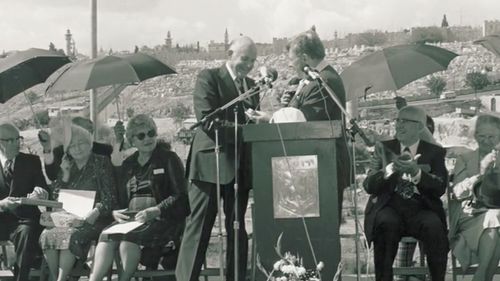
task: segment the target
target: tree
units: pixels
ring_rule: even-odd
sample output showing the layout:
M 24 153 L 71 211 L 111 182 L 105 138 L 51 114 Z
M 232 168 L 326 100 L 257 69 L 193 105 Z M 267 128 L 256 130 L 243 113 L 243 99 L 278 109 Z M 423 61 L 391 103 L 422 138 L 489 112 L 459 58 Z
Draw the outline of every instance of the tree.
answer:
M 32 91 L 30 91 L 26 93 L 26 97 L 29 103 L 32 104 L 38 99 L 38 97 L 36 93 Z
M 432 76 L 431 78 L 427 80 L 426 85 L 428 87 L 429 91 L 431 94 L 436 96 L 436 98 L 439 98 L 440 95 L 444 90 L 446 86 L 446 82 L 443 77 L 439 76 Z
M 382 45 L 387 41 L 387 37 L 385 33 L 378 31 L 374 31 L 376 32 L 366 32 L 358 34 L 358 35 L 355 41 L 355 44 L 358 45 L 373 46 Z
M 477 99 L 477 91 L 482 89 L 489 85 L 490 83 L 487 77 L 487 75 L 479 72 L 471 72 L 466 74 L 465 83 L 465 84 L 473 89 L 474 89 L 475 94 Z
M 182 103 L 180 103 L 173 107 L 172 108 L 170 112 L 170 117 L 172 117 L 177 125 L 181 124 L 183 120 L 191 114 L 191 108 L 188 106 Z
M 441 42 L 445 41 L 445 37 L 441 28 L 437 27 L 419 27 L 417 28 L 412 28 L 411 37 L 411 42 L 414 43 L 434 43 Z
M 40 111 L 36 112 L 36 118 L 39 123 L 39 125 L 46 126 L 49 124 L 50 118 L 48 114 L 48 110 L 42 110 L 44 111 Z
M 134 115 L 134 109 L 130 107 L 126 109 L 126 114 L 129 119 L 133 117 Z

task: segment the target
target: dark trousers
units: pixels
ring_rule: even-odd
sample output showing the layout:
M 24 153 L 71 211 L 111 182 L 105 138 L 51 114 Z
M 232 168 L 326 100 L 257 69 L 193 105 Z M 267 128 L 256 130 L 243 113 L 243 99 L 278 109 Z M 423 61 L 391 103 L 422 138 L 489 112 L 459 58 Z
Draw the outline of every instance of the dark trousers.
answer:
M 198 281 L 201 269 L 209 242 L 211 233 L 217 214 L 217 194 L 216 185 L 212 183 L 198 181 L 194 181 L 188 186 L 189 198 L 191 213 L 187 220 L 181 245 L 176 271 L 176 276 L 178 281 Z M 227 233 L 226 264 L 227 266 L 226 281 L 234 281 L 234 237 L 233 224 L 235 212 L 234 207 L 234 194 L 233 184 L 221 185 L 221 192 L 223 200 L 223 206 L 225 217 L 225 226 Z M 248 245 L 247 235 L 244 218 L 248 201 L 249 189 L 242 189 L 240 185 L 238 207 L 239 223 L 239 248 L 238 252 L 239 262 L 239 281 L 244 281 L 246 276 Z
M 392 268 L 394 260 L 398 250 L 398 245 L 402 236 L 409 235 L 419 240 L 423 243 L 430 273 L 433 281 L 444 281 L 447 261 L 447 253 L 449 249 L 448 241 L 445 227 L 436 213 L 430 210 L 407 203 L 405 208 L 399 204 L 392 204 L 390 203 L 378 211 L 375 220 L 374 247 L 375 273 L 377 281 L 393 281 L 393 272 Z
M 41 252 L 41 250 L 38 243 L 40 234 L 43 229 L 38 222 L 28 221 L 18 221 L 18 218 L 12 215 L 4 213 L 0 213 L 0 240 L 9 240 L 13 243 L 16 257 L 16 263 L 14 267 L 15 281 L 24 281 L 29 280 L 29 272 L 35 259 Z

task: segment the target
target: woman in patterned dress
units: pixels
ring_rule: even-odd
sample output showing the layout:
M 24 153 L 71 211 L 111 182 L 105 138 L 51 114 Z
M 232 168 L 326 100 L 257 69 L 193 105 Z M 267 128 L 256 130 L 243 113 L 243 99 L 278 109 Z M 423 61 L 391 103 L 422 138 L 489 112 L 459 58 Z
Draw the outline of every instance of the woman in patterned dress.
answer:
M 70 189 L 96 191 L 94 207 L 84 218 L 83 224 L 76 227 L 71 226 L 48 228 L 43 231 L 40 237 L 40 243 L 49 267 L 52 280 L 62 281 L 66 279 L 77 259 L 86 259 L 91 240 L 96 240 L 103 229 L 112 222 L 112 211 L 117 205 L 116 189 L 111 162 L 108 158 L 92 153 L 92 136 L 87 130 L 72 124 L 69 141 L 63 145 L 66 154 L 63 158 L 58 176 L 52 186 L 56 195 L 62 189 Z
M 189 213 L 189 208 L 183 164 L 175 152 L 171 151 L 169 145 L 157 141 L 157 126 L 149 116 L 142 114 L 135 116 L 129 120 L 126 131 L 126 136 L 132 146 L 137 147 L 137 152 L 126 159 L 122 165 L 119 178 L 121 182 L 119 186 L 120 202 L 127 212 L 120 211 L 114 211 L 113 215 L 118 224 L 130 220 L 135 220 L 145 224 L 125 234 L 101 234 L 96 250 L 94 269 L 89 280 L 93 281 L 102 280 L 111 266 L 117 249 L 121 260 L 119 281 L 129 281 L 136 270 L 141 258 L 141 249 L 161 248 L 171 241 L 178 241 L 183 229 L 186 217 Z

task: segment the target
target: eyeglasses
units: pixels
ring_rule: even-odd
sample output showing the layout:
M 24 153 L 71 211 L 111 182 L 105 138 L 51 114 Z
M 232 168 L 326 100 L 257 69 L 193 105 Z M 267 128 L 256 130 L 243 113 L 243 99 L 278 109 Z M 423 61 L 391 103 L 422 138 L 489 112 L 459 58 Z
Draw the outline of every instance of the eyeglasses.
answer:
M 403 124 L 416 123 L 420 123 L 419 121 L 413 120 L 402 118 L 396 118 L 394 119 L 395 123 Z
M 24 138 L 21 136 L 19 136 L 15 138 L 10 138 L 4 139 L 6 138 L 0 138 L 0 141 L 11 144 L 14 143 L 22 141 Z
M 146 135 L 147 136 L 150 138 L 152 138 L 156 136 L 157 135 L 155 130 L 153 129 L 151 130 L 146 133 L 142 132 L 138 134 L 135 135 L 136 138 L 141 141 L 145 139 Z

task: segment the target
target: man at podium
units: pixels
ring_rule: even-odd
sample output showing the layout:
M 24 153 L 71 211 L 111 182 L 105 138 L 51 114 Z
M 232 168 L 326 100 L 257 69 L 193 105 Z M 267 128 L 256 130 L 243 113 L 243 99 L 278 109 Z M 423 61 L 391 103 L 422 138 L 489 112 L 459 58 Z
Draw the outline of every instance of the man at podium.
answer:
M 342 112 L 340 108 L 330 96 L 325 87 L 316 79 L 311 81 L 304 69 L 307 66 L 318 72 L 324 82 L 326 82 L 334 92 L 342 107 L 345 108 L 346 100 L 344 87 L 341 79 L 339 75 L 335 70 L 325 59 L 325 48 L 314 28 L 311 29 L 296 36 L 288 45 L 290 64 L 297 72 L 299 77 L 303 78 L 299 83 L 296 93 L 291 97 L 285 94 L 282 97 L 281 104 L 288 104 L 288 107 L 292 107 L 297 108 L 302 111 L 307 121 L 343 120 Z M 343 136 L 336 140 L 337 164 L 337 181 L 338 201 L 339 219 L 341 218 L 342 210 L 343 193 L 345 188 L 350 184 L 351 170 L 350 160 L 347 145 L 345 130 L 342 130 Z
M 248 244 L 244 218 L 248 200 L 249 190 L 249 177 L 246 173 L 249 163 L 245 149 L 239 149 L 239 162 L 235 164 L 234 116 L 235 106 L 237 112 L 238 124 L 246 124 L 245 110 L 252 109 L 257 109 L 259 98 L 257 94 L 221 112 L 218 116 L 219 120 L 218 125 L 210 121 L 198 127 L 191 146 L 186 167 L 186 173 L 190 182 L 188 190 L 191 214 L 187 221 L 180 250 L 176 273 L 177 280 L 190 281 L 198 280 L 217 213 L 217 183 L 214 125 L 219 127 L 220 161 L 220 180 L 227 235 L 226 264 L 228 281 L 237 281 L 234 277 L 234 235 L 233 227 L 234 213 L 238 212 L 240 229 L 238 254 L 239 260 L 239 280 L 245 280 L 246 272 Z M 228 61 L 218 68 L 202 70 L 198 75 L 193 96 L 194 109 L 197 119 L 201 120 L 207 115 L 236 98 L 253 87 L 256 83 L 246 76 L 254 66 L 257 54 L 256 44 L 248 37 L 240 37 L 230 44 L 228 52 Z M 235 165 L 239 169 L 238 179 L 239 191 L 238 211 L 234 207 L 235 193 L 233 187 L 235 176 Z M 236 142 L 239 147 L 243 147 L 240 137 Z

